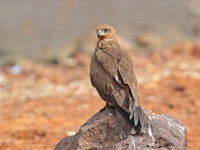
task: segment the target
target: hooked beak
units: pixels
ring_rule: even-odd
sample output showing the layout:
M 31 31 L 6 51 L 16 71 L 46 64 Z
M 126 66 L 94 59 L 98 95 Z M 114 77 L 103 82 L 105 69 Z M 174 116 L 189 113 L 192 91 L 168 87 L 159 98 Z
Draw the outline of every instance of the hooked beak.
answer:
M 103 36 L 104 36 L 105 32 L 102 30 L 97 30 L 97 37 L 99 38 Z

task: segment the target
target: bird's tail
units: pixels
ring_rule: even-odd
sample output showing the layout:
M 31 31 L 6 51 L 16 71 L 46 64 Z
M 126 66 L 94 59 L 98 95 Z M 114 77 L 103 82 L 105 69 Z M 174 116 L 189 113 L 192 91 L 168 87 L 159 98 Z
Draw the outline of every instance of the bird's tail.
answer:
M 138 134 L 139 133 L 142 131 L 144 131 L 143 129 L 145 128 L 148 121 L 147 118 L 148 120 L 148 118 L 145 113 L 140 106 L 135 107 L 134 110 L 134 115 L 130 120 L 130 114 L 124 110 L 119 106 L 115 106 L 115 107 L 120 113 L 124 118 Z M 139 121 L 136 121 L 137 120 Z

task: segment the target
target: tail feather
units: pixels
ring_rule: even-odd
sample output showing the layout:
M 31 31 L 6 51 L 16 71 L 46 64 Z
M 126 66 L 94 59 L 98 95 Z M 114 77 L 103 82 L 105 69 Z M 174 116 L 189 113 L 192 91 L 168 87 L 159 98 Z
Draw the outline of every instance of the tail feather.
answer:
M 141 123 L 141 126 L 145 126 L 145 122 L 147 119 L 146 120 L 147 116 L 146 115 L 140 106 L 136 107 L 134 109 L 134 122 L 136 127 L 139 122 Z
M 134 116 L 133 116 L 131 120 L 130 118 L 130 114 L 124 110 L 120 107 L 119 106 L 115 106 L 115 107 L 120 113 L 124 118 L 136 131 L 136 132 L 140 132 L 142 127 L 143 128 L 144 128 L 147 120 L 146 118 L 148 117 L 146 115 L 140 106 L 134 108 Z
M 137 106 L 136 108 L 135 106 L 134 110 L 133 114 L 134 112 L 134 125 L 137 126 L 139 121 L 141 120 L 139 117 L 140 113 L 139 115 L 140 111 Z

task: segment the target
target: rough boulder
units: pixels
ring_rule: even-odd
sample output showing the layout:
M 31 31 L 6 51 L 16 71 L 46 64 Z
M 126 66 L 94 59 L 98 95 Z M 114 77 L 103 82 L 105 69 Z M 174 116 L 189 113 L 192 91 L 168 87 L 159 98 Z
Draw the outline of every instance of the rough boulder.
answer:
M 147 129 L 146 133 L 138 134 L 132 134 L 125 132 L 124 128 L 130 128 L 127 124 L 123 123 L 119 123 L 119 114 L 112 108 L 109 107 L 97 113 L 89 119 L 86 123 L 81 126 L 79 130 L 75 135 L 67 137 L 63 139 L 55 146 L 54 150 L 186 150 L 187 148 L 186 134 L 186 130 L 182 124 L 175 118 L 171 117 L 167 115 L 157 115 L 148 110 L 145 111 L 149 118 L 149 125 Z M 121 122 L 126 122 L 122 120 Z

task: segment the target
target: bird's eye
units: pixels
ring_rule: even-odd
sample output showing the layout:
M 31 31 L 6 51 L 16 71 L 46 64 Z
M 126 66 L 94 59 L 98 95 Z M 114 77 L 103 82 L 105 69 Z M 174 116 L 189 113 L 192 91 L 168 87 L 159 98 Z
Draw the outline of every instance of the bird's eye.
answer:
M 104 32 L 107 32 L 109 30 L 106 28 L 105 27 Z

